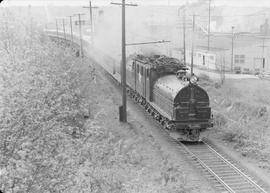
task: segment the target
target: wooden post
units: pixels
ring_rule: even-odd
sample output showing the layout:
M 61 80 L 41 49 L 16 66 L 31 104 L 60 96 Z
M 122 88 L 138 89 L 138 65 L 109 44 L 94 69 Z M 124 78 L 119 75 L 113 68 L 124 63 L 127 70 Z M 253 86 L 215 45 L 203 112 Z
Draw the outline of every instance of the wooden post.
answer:
M 127 118 L 126 101 L 126 48 L 125 25 L 125 0 L 122 0 L 122 109 L 122 122 L 127 122 Z
M 94 37 L 93 39 L 94 34 L 94 30 L 93 17 L 93 10 L 91 9 L 97 8 L 99 7 L 93 7 L 91 1 L 89 1 L 89 7 L 85 6 L 82 8 L 89 8 L 89 15 L 90 21 L 90 25 L 91 35 L 90 33 L 91 37 L 91 42 L 93 45 L 94 41 Z
M 122 94 L 122 105 L 123 106 L 119 107 L 119 113 L 120 121 L 123 122 L 127 122 L 127 114 L 126 89 L 126 41 L 125 18 L 125 7 L 128 6 L 138 6 L 135 4 L 126 4 L 125 0 L 122 0 L 122 4 L 120 3 L 112 3 L 110 4 L 122 5 L 122 52 L 121 71 L 121 76 Z
M 66 41 L 66 36 L 65 25 L 65 21 L 66 20 L 62 19 L 63 27 L 64 37 Z
M 81 22 L 81 16 L 85 14 L 79 14 L 81 13 L 77 14 L 74 14 L 78 16 L 79 29 L 80 41 L 80 54 L 82 59 L 84 56 L 83 49 L 82 34 L 81 24 L 82 20 Z
M 70 20 L 70 24 L 71 36 L 71 41 L 73 44 L 73 34 L 72 21 L 72 17 L 74 16 L 69 16 Z
M 234 31 L 234 26 L 232 26 L 232 46 L 231 59 L 231 70 L 233 73 L 233 62 L 234 56 L 233 58 L 234 52 L 234 33 L 233 29 Z
M 58 22 L 56 18 L 56 26 L 57 38 L 59 38 L 58 26 Z
M 195 17 L 197 16 L 193 15 L 193 19 L 192 32 L 192 44 L 191 59 L 191 77 L 193 75 L 193 71 L 194 59 L 194 46 L 195 32 Z

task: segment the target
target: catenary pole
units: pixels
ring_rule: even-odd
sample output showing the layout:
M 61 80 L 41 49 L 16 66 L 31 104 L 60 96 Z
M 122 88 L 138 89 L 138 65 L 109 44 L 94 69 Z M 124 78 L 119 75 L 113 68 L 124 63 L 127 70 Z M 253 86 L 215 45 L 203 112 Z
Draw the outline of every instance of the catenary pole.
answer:
M 92 5 L 91 1 L 89 1 L 89 7 L 85 6 L 82 7 L 85 8 L 89 8 L 89 12 L 90 24 L 90 28 L 91 32 L 90 30 L 91 34 L 90 34 L 91 36 L 91 42 L 93 45 L 94 41 L 94 31 L 93 16 L 93 9 L 97 8 L 99 7 L 93 6 Z
M 193 71 L 194 61 L 194 49 L 195 35 L 195 22 L 196 16 L 194 13 L 193 17 L 192 32 L 192 43 L 191 58 L 191 77 L 193 75 Z
M 263 73 L 265 69 L 265 57 L 264 54 L 265 56 L 264 51 L 266 46 L 265 45 L 265 33 L 263 34 L 262 43 L 262 59 Z
M 122 3 L 110 3 L 113 4 L 118 5 L 122 5 L 122 53 L 121 72 L 121 76 L 122 94 L 122 107 L 120 107 L 120 121 L 123 122 L 127 122 L 127 111 L 126 86 L 126 38 L 125 13 L 125 7 L 128 6 L 138 6 L 135 4 L 126 4 L 125 0 L 122 0 Z
M 183 46 L 184 60 L 184 64 L 186 64 L 186 34 L 185 36 L 186 30 L 186 21 L 185 17 L 186 11 L 185 13 L 185 8 L 184 6 L 183 19 Z
M 184 5 L 183 10 L 183 12 L 182 17 L 183 15 L 182 21 L 183 19 L 183 54 L 184 64 L 186 64 L 186 39 L 185 41 L 186 37 L 186 33 L 185 35 L 186 31 L 186 21 L 185 16 L 186 18 L 185 14 L 186 14 L 185 10 L 186 12 L 186 8 Z M 178 10 L 178 14 L 180 17 L 180 7 Z
M 58 26 L 58 22 L 56 18 L 56 26 L 57 38 L 59 38 Z
M 65 41 L 66 40 L 66 36 L 65 25 L 65 19 L 62 19 L 63 28 L 64 36 Z
M 126 34 L 125 27 L 125 0 L 122 0 L 122 92 L 123 98 L 122 96 L 123 113 L 122 111 L 123 115 L 122 120 L 123 122 L 127 122 L 126 98 L 126 39 L 125 32 Z
M 211 0 L 209 0 L 208 16 L 208 53 L 210 50 L 210 32 L 211 18 Z
M 232 38 L 231 42 L 232 40 L 232 47 L 231 50 L 232 48 L 231 57 L 231 70 L 233 73 L 233 62 L 234 56 L 233 58 L 234 54 L 234 26 L 230 27 L 232 28 L 232 35 L 231 33 L 232 37 L 230 38 Z
M 71 38 L 71 42 L 73 42 L 73 32 L 72 21 L 72 17 L 74 16 L 69 16 L 70 20 L 70 28 Z
M 82 21 L 81 20 L 81 16 L 85 14 L 77 13 L 79 14 L 74 14 L 78 16 L 79 29 L 80 41 L 80 55 L 82 59 L 84 56 L 83 49 L 82 34 L 82 30 L 81 25 Z
M 93 30 L 94 32 L 93 25 L 93 19 L 92 10 L 92 6 L 91 1 L 89 1 L 89 5 L 90 15 L 90 21 L 91 35 L 91 42 L 93 45 Z

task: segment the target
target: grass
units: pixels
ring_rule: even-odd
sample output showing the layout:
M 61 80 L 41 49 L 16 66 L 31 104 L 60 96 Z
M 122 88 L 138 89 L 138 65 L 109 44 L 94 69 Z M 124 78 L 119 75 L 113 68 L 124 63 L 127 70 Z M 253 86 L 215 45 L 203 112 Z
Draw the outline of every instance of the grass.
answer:
M 261 166 L 264 168 L 270 169 L 270 120 L 269 111 L 270 97 L 269 81 L 252 79 L 234 80 L 226 80 L 223 85 L 216 86 L 217 84 L 212 81 L 206 74 L 199 78 L 202 80 L 202 85 L 207 91 L 210 97 L 211 107 L 215 110 L 214 117 L 214 121 L 215 129 L 221 133 L 221 138 L 225 141 L 232 143 L 235 149 L 241 152 L 243 156 L 251 157 L 259 160 Z

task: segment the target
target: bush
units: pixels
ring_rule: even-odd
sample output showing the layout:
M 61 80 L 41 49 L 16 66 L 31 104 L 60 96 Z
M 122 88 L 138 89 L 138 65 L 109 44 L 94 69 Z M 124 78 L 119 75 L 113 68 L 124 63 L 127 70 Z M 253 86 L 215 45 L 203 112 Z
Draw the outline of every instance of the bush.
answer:
M 221 83 L 217 82 L 215 82 L 214 85 L 215 88 L 217 89 L 221 88 Z
M 208 75 L 207 74 L 203 74 L 203 73 L 199 75 L 200 80 L 207 81 L 208 82 L 212 82 L 212 81 Z
M 214 119 L 214 125 L 219 128 L 224 127 L 226 125 L 227 121 L 224 115 L 223 115 L 219 113 L 217 114 L 215 114 Z
M 208 86 L 212 86 L 213 84 L 213 82 L 208 75 L 204 74 L 199 74 L 199 84 L 204 87 Z
M 81 97 L 77 89 L 78 85 L 79 74 L 75 67 L 81 61 L 73 56 L 70 48 L 63 50 L 43 37 L 34 28 L 31 34 L 24 30 L 26 26 L 19 24 L 15 28 L 8 31 L 2 31 L 1 33 L 9 34 L 4 41 L 8 44 L 1 44 L 0 50 L 1 58 L 1 72 L 0 77 L 2 81 L 0 98 L 2 102 L 0 116 L 0 187 L 6 192 L 51 192 L 52 190 L 61 191 L 66 188 L 61 185 L 57 185 L 59 181 L 63 180 L 62 184 L 66 181 L 66 177 L 70 171 L 65 168 L 70 165 L 63 160 L 63 156 L 59 153 L 65 148 L 65 142 L 72 139 L 74 131 L 82 131 L 84 119 L 81 110 Z

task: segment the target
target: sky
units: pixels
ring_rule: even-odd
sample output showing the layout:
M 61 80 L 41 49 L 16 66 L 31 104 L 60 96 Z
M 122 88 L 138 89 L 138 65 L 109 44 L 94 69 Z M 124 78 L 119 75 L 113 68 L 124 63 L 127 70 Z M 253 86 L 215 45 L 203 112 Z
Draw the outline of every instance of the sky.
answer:
M 30 5 L 35 6 L 43 6 L 52 5 L 56 6 L 65 5 L 76 6 L 80 6 L 84 5 L 90 1 L 87 0 L 4 0 L 1 4 L 1 6 L 26 6 Z M 270 7 L 270 0 L 217 0 L 211 0 L 211 5 L 216 6 L 226 5 L 230 6 L 261 7 Z M 136 3 L 139 5 L 179 5 L 179 6 L 184 4 L 187 2 L 191 3 L 194 2 L 207 2 L 210 0 L 126 0 L 126 2 L 131 3 Z M 92 0 L 92 4 L 101 6 L 110 5 L 110 2 L 121 2 L 121 0 Z

